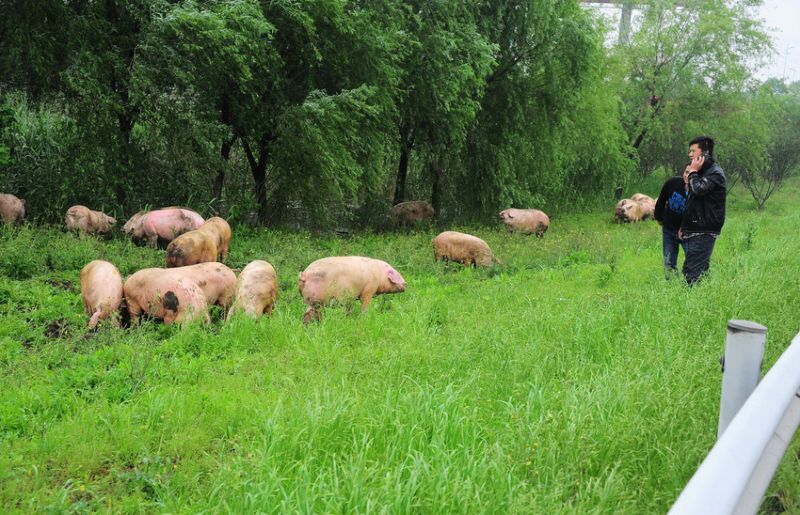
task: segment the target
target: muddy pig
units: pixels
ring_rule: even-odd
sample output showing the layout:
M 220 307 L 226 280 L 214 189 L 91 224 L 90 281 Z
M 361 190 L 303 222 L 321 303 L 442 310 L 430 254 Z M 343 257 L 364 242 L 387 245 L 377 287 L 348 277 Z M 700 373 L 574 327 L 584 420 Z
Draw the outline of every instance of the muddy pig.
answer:
M 115 219 L 99 211 L 94 211 L 82 205 L 76 205 L 67 210 L 65 219 L 67 230 L 85 234 L 105 234 L 109 232 L 112 226 L 117 223 Z
M 188 266 L 174 268 L 162 269 L 174 275 L 186 277 L 196 283 L 202 290 L 209 306 L 218 305 L 226 310 L 231 306 L 236 289 L 237 281 L 236 275 L 230 268 L 223 264 L 215 262 L 206 262 Z
M 219 253 L 217 257 L 223 264 L 226 260 L 229 249 L 231 240 L 231 229 L 227 221 L 222 218 L 214 216 L 205 221 L 205 223 L 197 230 L 208 233 L 213 236 Z
M 303 318 L 304 323 L 321 319 L 323 306 L 330 301 L 335 300 L 345 302 L 360 299 L 362 311 L 366 311 L 374 295 L 389 293 L 399 293 L 405 291 L 405 280 L 392 266 L 383 261 L 366 257 L 354 256 L 340 256 L 320 259 L 310 264 L 304 271 L 299 274 L 298 283 L 299 290 L 308 307 Z
M 131 319 L 131 323 L 136 323 L 141 315 L 146 314 L 167 324 L 188 322 L 200 318 L 209 324 L 210 320 L 207 309 L 206 297 L 198 285 L 190 279 L 181 275 L 171 274 L 169 270 L 154 268 L 139 270 L 129 277 L 124 284 L 124 293 Z
M 450 261 L 454 261 L 462 263 L 467 266 L 480 266 L 487 267 L 500 262 L 494 255 L 486 242 L 479 238 L 471 235 L 453 231 L 446 231 L 441 233 L 436 237 L 432 241 L 434 249 L 434 257 L 437 262 L 441 259 L 444 259 L 446 263 Z
M 637 222 L 654 217 L 655 201 L 650 197 L 640 193 L 634 195 L 629 199 L 623 199 L 618 202 L 615 208 L 615 218 L 621 222 Z
M 542 238 L 549 226 L 550 220 L 548 216 L 542 211 L 535 209 L 519 209 L 512 208 L 501 211 L 499 214 L 500 219 L 505 223 L 510 232 L 516 231 L 525 234 L 536 234 L 537 237 Z
M 168 268 L 181 267 L 208 262 L 215 262 L 218 255 L 218 248 L 215 242 L 216 238 L 211 234 L 197 230 L 193 230 L 180 235 L 169 243 L 166 250 L 166 265 Z
M 166 258 L 167 267 L 175 267 L 186 266 L 206 262 L 212 262 L 221 258 L 223 263 L 226 259 L 231 237 L 231 228 L 223 218 L 213 217 L 208 220 L 198 229 L 184 233 L 171 241 L 167 247 Z
M 80 273 L 80 279 L 83 305 L 85 313 L 90 316 L 87 328 L 94 329 L 100 321 L 113 316 L 114 325 L 119 326 L 118 312 L 123 298 L 123 284 L 122 277 L 116 266 L 109 262 L 100 260 L 94 260 L 84 266 Z
M 134 215 L 123 227 L 123 231 L 130 234 L 133 240 L 138 243 L 146 243 L 153 248 L 157 248 L 159 240 L 167 243 L 184 233 L 199 228 L 204 222 L 203 218 L 195 212 L 186 208 L 174 207 L 169 207 L 144 213 L 140 212 Z
M 15 224 L 19 225 L 23 222 L 25 214 L 25 200 L 19 198 L 12 194 L 0 193 L 0 220 L 7 224 Z
M 250 263 L 243 269 L 238 278 L 234 303 L 227 316 L 228 320 L 236 311 L 243 311 L 251 317 L 258 318 L 265 312 L 271 316 L 278 292 L 279 283 L 273 266 L 268 262 L 261 260 L 257 260 Z
M 389 212 L 392 219 L 396 223 L 402 225 L 411 225 L 423 221 L 432 219 L 436 213 L 433 208 L 428 202 L 422 201 L 407 201 L 396 205 L 391 208 Z

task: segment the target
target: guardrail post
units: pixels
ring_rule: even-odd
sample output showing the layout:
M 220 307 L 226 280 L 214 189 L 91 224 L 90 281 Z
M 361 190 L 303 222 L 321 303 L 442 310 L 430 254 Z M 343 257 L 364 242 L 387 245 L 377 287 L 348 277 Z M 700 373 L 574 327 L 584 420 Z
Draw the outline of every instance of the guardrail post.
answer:
M 718 440 L 722 435 L 726 428 L 758 384 L 765 347 L 767 328 L 761 324 L 744 320 L 729 320 L 727 330 L 726 345 L 723 366 L 723 372 L 718 431 Z
M 789 445 L 800 422 L 800 390 L 795 395 L 757 465 L 746 488 L 741 497 L 735 514 L 740 515 L 757 513 L 766 492 L 779 465 Z

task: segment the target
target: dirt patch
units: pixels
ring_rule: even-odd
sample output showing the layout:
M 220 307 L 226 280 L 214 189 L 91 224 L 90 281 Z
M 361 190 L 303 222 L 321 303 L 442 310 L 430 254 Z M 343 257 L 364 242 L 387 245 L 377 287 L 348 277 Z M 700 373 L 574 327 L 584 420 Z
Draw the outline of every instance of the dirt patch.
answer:
M 50 322 L 47 326 L 44 333 L 48 338 L 63 338 L 66 334 L 68 330 L 68 322 L 65 318 L 61 318 Z
M 782 501 L 782 495 L 780 491 L 777 495 L 773 495 L 765 498 L 761 506 L 764 513 L 771 514 L 778 514 L 786 512 L 786 508 Z
M 74 291 L 75 287 L 73 283 L 69 280 L 57 279 L 49 279 L 44 282 L 48 285 L 52 287 L 61 289 L 69 291 Z

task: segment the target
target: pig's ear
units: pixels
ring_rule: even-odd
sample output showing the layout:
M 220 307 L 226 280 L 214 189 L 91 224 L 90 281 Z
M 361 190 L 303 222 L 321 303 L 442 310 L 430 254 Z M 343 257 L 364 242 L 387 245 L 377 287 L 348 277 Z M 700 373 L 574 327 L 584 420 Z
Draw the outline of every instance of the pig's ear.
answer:
M 400 274 L 393 268 L 389 267 L 387 270 L 387 276 L 391 283 L 398 285 L 404 284 L 404 282 Z

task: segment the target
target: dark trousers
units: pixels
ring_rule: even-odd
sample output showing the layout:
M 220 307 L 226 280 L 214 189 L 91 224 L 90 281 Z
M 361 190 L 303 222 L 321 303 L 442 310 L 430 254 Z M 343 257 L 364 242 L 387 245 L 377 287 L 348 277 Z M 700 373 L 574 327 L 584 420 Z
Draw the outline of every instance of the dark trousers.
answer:
M 662 237 L 663 259 L 665 270 L 667 277 L 678 271 L 677 265 L 677 261 L 680 247 L 684 246 L 683 242 L 678 239 L 678 230 L 665 227 L 662 227 Z M 684 248 L 684 254 L 686 253 L 685 246 Z
M 683 268 L 683 273 L 686 281 L 689 286 L 694 285 L 709 268 L 711 255 L 716 241 L 715 235 L 707 233 L 699 233 L 683 240 L 685 256 Z

